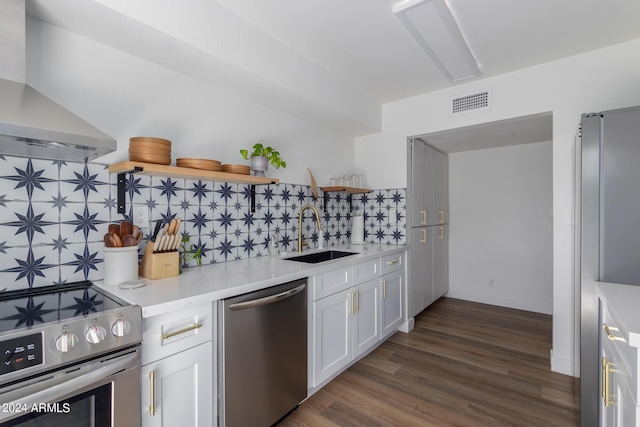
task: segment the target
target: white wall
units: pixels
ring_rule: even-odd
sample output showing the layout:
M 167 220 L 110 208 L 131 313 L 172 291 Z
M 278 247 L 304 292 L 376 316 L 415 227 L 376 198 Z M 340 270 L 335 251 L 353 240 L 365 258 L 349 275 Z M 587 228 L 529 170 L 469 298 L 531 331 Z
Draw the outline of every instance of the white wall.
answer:
M 573 209 L 574 169 L 574 137 L 581 113 L 626 107 L 640 104 L 640 87 L 637 82 L 640 71 L 640 40 L 622 44 L 492 78 L 482 79 L 443 90 L 388 104 L 383 107 L 383 132 L 370 136 L 357 138 L 355 144 L 356 167 L 368 175 L 370 184 L 375 188 L 406 186 L 406 137 L 545 112 L 553 113 L 553 331 L 552 370 L 573 375 L 577 355 L 575 344 L 575 317 L 573 263 L 573 226 L 570 219 Z M 492 109 L 451 118 L 449 102 L 452 96 L 472 93 L 489 88 L 492 92 Z
M 450 288 L 447 296 L 468 300 L 551 314 L 553 300 L 552 271 L 552 142 L 537 143 L 449 154 L 450 202 Z
M 128 159 L 129 138 L 133 136 L 157 136 L 172 140 L 173 158 L 186 157 L 211 158 L 227 163 L 247 163 L 239 154 L 239 149 L 248 148 L 258 141 L 265 141 L 277 148 L 288 165 L 286 169 L 271 169 L 267 174 L 287 183 L 309 184 L 308 166 L 313 171 L 319 185 L 327 185 L 331 176 L 340 176 L 353 173 L 353 138 L 331 131 L 302 119 L 266 107 L 221 88 L 201 83 L 184 75 L 98 43 L 70 32 L 30 19 L 28 23 L 27 48 L 27 82 L 119 141 L 117 152 L 100 158 L 96 162 L 109 163 Z

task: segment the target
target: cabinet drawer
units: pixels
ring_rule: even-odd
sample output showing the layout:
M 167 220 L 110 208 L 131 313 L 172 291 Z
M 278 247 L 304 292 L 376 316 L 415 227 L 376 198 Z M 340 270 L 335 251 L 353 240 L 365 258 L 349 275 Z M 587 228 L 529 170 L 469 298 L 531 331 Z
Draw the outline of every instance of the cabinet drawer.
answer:
M 313 301 L 317 300 L 349 288 L 352 286 L 351 266 L 343 268 L 318 274 L 313 277 Z
M 379 258 L 375 258 L 369 260 L 358 263 L 353 265 L 353 284 L 359 284 L 380 277 L 380 262 Z
M 213 319 L 213 310 L 211 302 L 168 313 L 143 319 L 142 365 L 161 359 L 212 340 L 214 324 Z
M 393 272 L 404 268 L 404 253 L 397 253 L 395 254 L 389 255 L 381 257 L 381 275 L 385 275 L 391 272 Z

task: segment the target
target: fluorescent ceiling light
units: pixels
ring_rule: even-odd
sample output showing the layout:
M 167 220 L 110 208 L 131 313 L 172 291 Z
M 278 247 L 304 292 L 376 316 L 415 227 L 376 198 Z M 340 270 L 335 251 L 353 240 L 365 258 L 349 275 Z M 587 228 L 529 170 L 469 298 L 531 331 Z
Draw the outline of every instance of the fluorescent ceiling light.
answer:
M 443 74 L 452 81 L 457 81 L 479 76 L 481 72 L 452 14 L 444 0 L 406 0 L 392 7 L 393 12 L 404 25 L 422 48 L 431 58 Z

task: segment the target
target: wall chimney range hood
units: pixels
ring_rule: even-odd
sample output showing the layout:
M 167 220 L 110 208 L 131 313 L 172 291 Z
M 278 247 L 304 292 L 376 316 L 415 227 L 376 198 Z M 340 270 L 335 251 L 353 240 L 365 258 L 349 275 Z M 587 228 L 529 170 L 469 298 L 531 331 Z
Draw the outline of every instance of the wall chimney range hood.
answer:
M 66 161 L 76 161 L 91 160 L 115 150 L 116 141 L 96 128 L 25 83 L 26 77 L 25 67 L 26 61 L 26 12 L 24 0 L 3 0 L 3 12 L 0 16 L 0 155 L 6 155 Z

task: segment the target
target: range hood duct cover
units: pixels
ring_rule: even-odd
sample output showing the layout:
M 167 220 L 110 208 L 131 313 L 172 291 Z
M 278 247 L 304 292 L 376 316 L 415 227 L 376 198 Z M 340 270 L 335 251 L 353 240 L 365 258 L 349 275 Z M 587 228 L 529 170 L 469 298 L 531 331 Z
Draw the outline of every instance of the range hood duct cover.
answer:
M 25 83 L 24 78 L 26 23 L 24 0 L 7 0 L 2 6 L 13 9 L 0 13 L 0 62 L 0 72 L 0 155 L 6 155 L 66 161 L 76 161 L 91 160 L 116 150 L 117 145 L 115 140 Z

